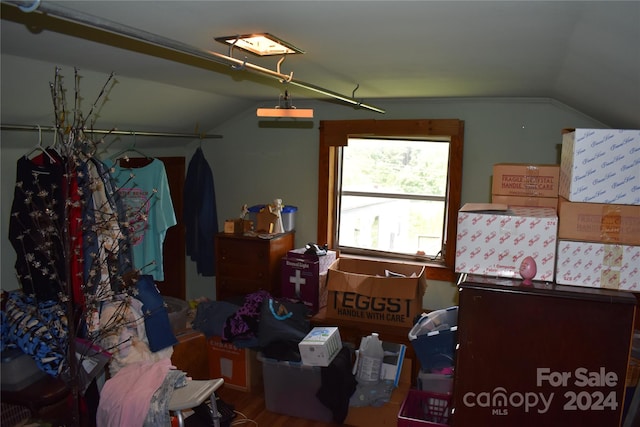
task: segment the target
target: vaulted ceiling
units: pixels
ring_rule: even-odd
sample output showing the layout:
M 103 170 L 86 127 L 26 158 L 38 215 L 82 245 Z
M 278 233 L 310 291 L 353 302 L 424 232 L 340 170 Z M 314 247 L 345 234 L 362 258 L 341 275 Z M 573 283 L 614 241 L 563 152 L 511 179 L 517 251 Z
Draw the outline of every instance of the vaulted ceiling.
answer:
M 127 125 L 147 126 L 152 123 L 166 131 L 189 131 L 196 118 L 202 129 L 212 129 L 236 113 L 257 104 L 273 106 L 285 88 L 303 105 L 305 99 L 315 98 L 355 107 L 321 93 L 210 59 L 207 54 L 229 56 L 276 72 L 279 58 L 261 58 L 234 51 L 215 41 L 214 37 L 267 31 L 305 50 L 305 54 L 288 56 L 281 65 L 281 73 L 353 100 L 384 109 L 385 98 L 515 97 L 545 97 L 557 100 L 614 128 L 640 128 L 640 1 L 206 1 L 3 1 L 1 28 L 2 123 L 34 123 L 51 118 L 51 104 L 44 101 L 55 66 L 61 66 L 70 86 L 74 66 L 84 73 L 107 77 L 113 71 L 121 86 L 109 96 L 118 108 L 104 109 L 101 119 L 108 125 L 128 119 Z M 129 30 L 158 43 L 151 43 L 124 36 Z M 33 12 L 24 12 L 15 5 L 32 6 Z M 98 94 L 94 91 L 84 94 L 88 99 Z

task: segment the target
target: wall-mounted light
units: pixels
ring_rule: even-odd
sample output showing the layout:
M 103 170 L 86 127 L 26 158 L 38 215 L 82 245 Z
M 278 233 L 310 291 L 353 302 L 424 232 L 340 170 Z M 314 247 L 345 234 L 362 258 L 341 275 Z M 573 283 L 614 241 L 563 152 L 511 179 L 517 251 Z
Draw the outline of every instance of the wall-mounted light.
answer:
M 292 108 L 257 108 L 257 117 L 274 118 L 313 118 L 313 109 L 298 109 L 294 107 Z
M 279 105 L 273 108 L 257 108 L 257 117 L 278 118 L 313 118 L 314 113 L 313 109 L 299 109 L 293 106 L 291 98 L 287 90 L 286 89 L 284 95 L 281 95 L 279 101 Z
M 236 47 L 258 56 L 282 55 L 289 54 L 304 54 L 304 51 L 281 39 L 268 33 L 256 33 L 252 34 L 238 35 L 220 37 L 214 39 L 231 47 Z

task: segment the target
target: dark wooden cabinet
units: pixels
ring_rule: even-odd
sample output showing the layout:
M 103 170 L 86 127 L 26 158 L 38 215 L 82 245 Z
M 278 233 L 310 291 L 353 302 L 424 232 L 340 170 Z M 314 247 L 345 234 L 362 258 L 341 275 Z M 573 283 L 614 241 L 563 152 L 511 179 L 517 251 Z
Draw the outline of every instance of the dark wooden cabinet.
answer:
M 634 322 L 636 298 L 630 293 L 611 290 L 558 285 L 550 283 L 535 283 L 531 286 L 523 286 L 521 280 L 499 279 L 469 275 L 460 282 L 458 325 L 458 345 L 454 385 L 455 407 L 453 427 L 474 425 L 491 426 L 620 426 L 625 395 L 625 382 Z
M 275 296 L 280 295 L 281 279 L 281 260 L 294 246 L 294 232 L 288 232 L 269 239 L 238 234 L 230 234 L 220 233 L 216 235 L 215 249 L 216 253 L 216 299 L 220 301 L 233 299 L 263 289 Z

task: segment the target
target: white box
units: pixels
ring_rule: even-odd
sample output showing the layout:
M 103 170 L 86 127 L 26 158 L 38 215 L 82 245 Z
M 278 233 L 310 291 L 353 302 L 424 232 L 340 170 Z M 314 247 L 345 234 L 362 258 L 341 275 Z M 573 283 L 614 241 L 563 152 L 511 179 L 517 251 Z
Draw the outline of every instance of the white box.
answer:
M 325 367 L 329 365 L 342 348 L 342 344 L 338 329 L 337 327 L 314 327 L 298 345 L 301 357 L 301 360 L 304 365 Z
M 640 292 L 640 246 L 632 246 L 600 243 L 559 240 L 558 248 L 556 283 L 570 285 L 589 287 L 614 289 Z
M 460 209 L 458 216 L 457 245 L 455 267 L 457 273 L 470 273 L 489 276 L 520 278 L 519 269 L 523 259 L 528 256 L 533 257 L 537 265 L 537 273 L 533 279 L 539 281 L 553 281 L 554 277 L 558 219 L 555 208 L 521 207 L 514 206 L 508 209 L 506 205 L 484 204 L 467 204 Z
M 561 160 L 559 194 L 570 201 L 599 203 L 640 205 L 640 130 L 584 129 L 576 129 L 570 132 L 563 134 Z

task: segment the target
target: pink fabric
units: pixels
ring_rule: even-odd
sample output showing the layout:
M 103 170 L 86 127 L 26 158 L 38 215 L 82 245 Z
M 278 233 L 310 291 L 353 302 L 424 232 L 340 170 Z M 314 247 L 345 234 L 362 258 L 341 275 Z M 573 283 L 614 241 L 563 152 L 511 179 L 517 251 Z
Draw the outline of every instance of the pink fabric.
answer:
M 112 378 L 106 381 L 100 395 L 100 399 L 96 417 L 97 427 L 142 427 L 149 410 L 151 398 L 156 391 L 162 384 L 168 372 L 172 368 L 170 359 L 166 358 L 156 362 L 143 362 L 133 363 L 124 367 Z

